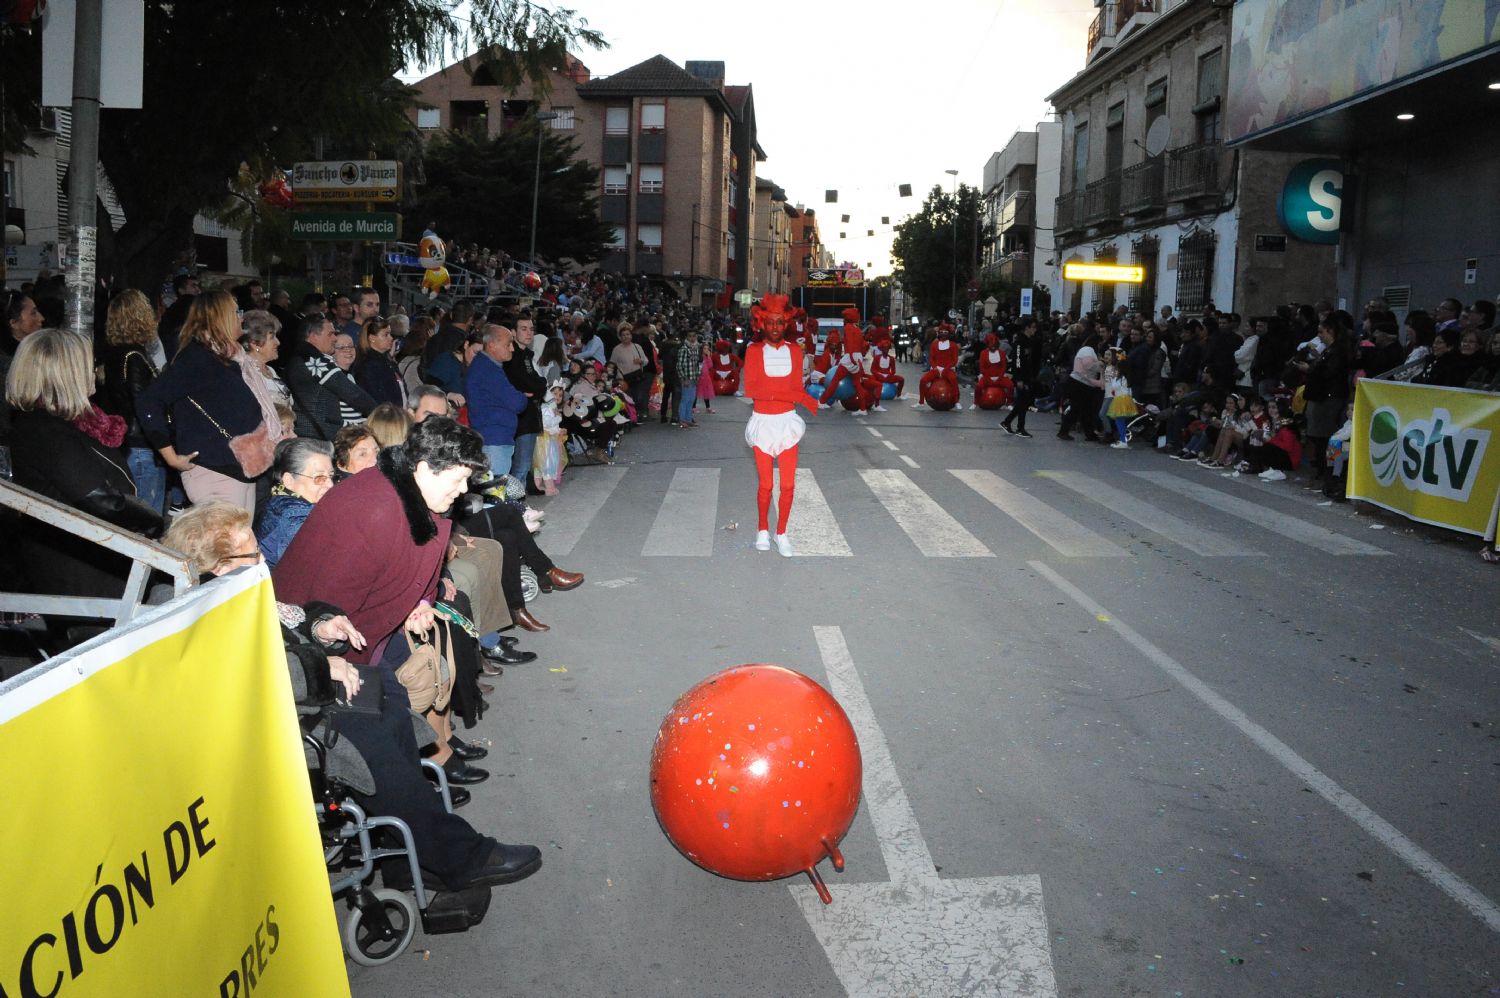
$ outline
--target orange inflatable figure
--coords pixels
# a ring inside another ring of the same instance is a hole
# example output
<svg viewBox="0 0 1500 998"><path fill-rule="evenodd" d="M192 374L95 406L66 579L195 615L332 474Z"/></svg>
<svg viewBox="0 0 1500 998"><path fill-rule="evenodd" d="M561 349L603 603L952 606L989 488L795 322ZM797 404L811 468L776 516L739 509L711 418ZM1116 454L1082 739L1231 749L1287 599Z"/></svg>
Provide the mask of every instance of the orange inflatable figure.
<svg viewBox="0 0 1500 998"><path fill-rule="evenodd" d="M777 665L751 664L723 670L692 687L674 703L659 728L650 761L651 799L658 820L672 844L695 864L721 876L744 881L770 881L806 872L825 905L833 900L816 867L822 859L830 858L836 871L845 868L838 846L853 821L861 792L862 758L852 724L835 698L811 678Z"/></svg>

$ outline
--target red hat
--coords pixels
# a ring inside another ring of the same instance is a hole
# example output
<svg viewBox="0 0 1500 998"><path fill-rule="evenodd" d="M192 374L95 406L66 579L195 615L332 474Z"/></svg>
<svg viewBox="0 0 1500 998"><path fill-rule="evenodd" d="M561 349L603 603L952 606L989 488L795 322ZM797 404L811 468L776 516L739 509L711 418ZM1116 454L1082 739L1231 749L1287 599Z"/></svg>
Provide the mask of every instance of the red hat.
<svg viewBox="0 0 1500 998"><path fill-rule="evenodd" d="M721 353L729 352L730 344L728 340L722 338L715 340L715 350Z"/></svg>
<svg viewBox="0 0 1500 998"><path fill-rule="evenodd" d="M858 309L850 307L843 310L842 315L843 319L847 322L854 323L858 323L861 319L861 315Z"/></svg>
<svg viewBox="0 0 1500 998"><path fill-rule="evenodd" d="M892 341L888 335L880 339L877 345L883 352L889 352L892 348Z"/></svg>
<svg viewBox="0 0 1500 998"><path fill-rule="evenodd" d="M827 335L826 342L831 343L837 343L842 345L842 336L838 329L832 329Z"/></svg>
<svg viewBox="0 0 1500 998"><path fill-rule="evenodd" d="M938 332L941 334L950 334L954 332L954 327L950 324L945 322L938 325Z"/></svg>
<svg viewBox="0 0 1500 998"><path fill-rule="evenodd" d="M985 338L985 345L991 350L997 349L999 342L999 337L994 333L988 333Z"/></svg>

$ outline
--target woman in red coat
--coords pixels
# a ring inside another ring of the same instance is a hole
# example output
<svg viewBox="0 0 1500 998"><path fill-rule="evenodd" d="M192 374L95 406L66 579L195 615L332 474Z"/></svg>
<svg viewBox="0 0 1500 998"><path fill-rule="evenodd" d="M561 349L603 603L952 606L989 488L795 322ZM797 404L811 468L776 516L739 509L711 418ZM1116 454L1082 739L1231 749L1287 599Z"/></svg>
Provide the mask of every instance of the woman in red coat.
<svg viewBox="0 0 1500 998"><path fill-rule="evenodd" d="M752 447L758 475L757 506L759 527L754 547L763 551L770 549L769 508L773 483L773 464L779 469L780 485L775 543L780 554L787 557L794 554L786 532L794 495L798 445L807 427L794 408L799 404L816 415L819 400L808 394L802 383L802 353L799 345L783 341L790 316L786 312L787 295L768 294L752 309L752 322L763 338L746 348L743 369L743 393L755 403L745 433L746 442Z"/></svg>

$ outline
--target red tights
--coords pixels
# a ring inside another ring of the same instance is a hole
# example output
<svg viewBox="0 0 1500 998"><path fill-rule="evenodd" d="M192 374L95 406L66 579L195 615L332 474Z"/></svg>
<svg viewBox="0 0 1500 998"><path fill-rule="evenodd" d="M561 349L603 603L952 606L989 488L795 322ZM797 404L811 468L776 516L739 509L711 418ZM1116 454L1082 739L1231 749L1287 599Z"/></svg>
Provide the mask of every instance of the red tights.
<svg viewBox="0 0 1500 998"><path fill-rule="evenodd" d="M780 486L778 503L777 534L785 534L793 501L798 453L798 447L794 445L775 457L758 448L753 449L758 478L757 502L758 516L758 530L769 530L769 508L773 487L773 463L779 466Z"/></svg>

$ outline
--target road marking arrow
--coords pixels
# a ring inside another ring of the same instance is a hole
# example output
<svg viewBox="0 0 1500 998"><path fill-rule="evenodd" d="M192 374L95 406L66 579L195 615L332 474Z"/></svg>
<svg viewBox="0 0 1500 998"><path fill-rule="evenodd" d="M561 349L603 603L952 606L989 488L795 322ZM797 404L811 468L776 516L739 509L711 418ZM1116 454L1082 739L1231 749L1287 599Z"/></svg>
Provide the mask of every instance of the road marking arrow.
<svg viewBox="0 0 1500 998"><path fill-rule="evenodd" d="M825 906L811 886L797 885L790 888L846 991L854 996L993 995L1045 997L1057 995L1039 876L1029 875L943 881L937 872L840 629L834 625L813 628L832 691L849 716L859 740L864 764L863 793L891 882L835 885L833 905Z"/></svg>

